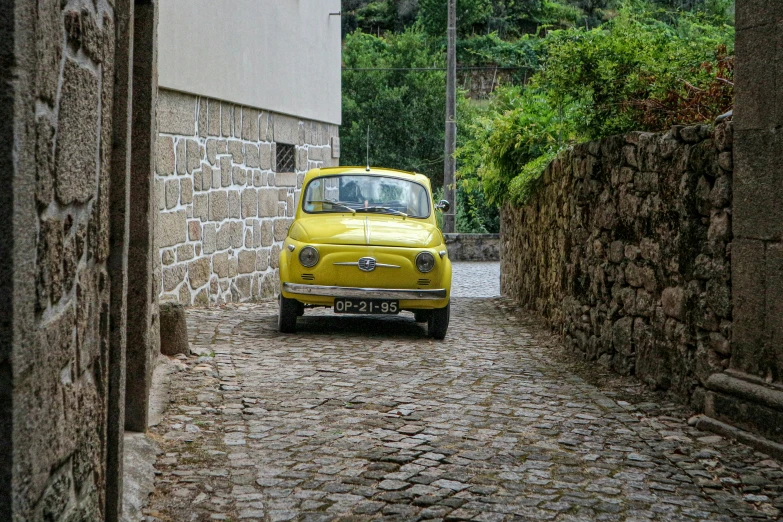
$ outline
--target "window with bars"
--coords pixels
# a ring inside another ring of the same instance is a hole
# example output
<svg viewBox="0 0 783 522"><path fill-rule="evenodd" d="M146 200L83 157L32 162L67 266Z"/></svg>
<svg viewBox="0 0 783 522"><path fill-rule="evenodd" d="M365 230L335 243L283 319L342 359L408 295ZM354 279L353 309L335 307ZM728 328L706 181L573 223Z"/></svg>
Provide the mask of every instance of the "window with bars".
<svg viewBox="0 0 783 522"><path fill-rule="evenodd" d="M276 143L276 172L295 172L295 145Z"/></svg>

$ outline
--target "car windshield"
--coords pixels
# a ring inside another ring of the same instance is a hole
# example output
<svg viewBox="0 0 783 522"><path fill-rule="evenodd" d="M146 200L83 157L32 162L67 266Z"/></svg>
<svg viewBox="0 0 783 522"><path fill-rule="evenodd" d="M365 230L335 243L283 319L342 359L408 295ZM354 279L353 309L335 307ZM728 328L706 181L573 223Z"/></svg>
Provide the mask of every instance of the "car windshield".
<svg viewBox="0 0 783 522"><path fill-rule="evenodd" d="M304 211L310 213L324 213L343 212L379 213L410 216L416 218L427 218L430 214L430 199L425 187L418 183L403 179L384 176L353 174L318 177L309 183L305 192L303 206Z"/></svg>

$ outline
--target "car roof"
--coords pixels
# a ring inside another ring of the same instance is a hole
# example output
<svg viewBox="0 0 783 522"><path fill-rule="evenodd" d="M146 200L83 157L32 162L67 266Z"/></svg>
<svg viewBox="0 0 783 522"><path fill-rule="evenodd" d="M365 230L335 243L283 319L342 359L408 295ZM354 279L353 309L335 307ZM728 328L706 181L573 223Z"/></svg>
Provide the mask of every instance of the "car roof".
<svg viewBox="0 0 783 522"><path fill-rule="evenodd" d="M308 171L305 177L305 181L318 177L341 174L354 174L402 177L400 174L411 177L413 181L422 182L428 181L427 177L421 174L395 169L388 168L372 167L369 168L365 166L342 166L338 167L331 167L312 169Z"/></svg>

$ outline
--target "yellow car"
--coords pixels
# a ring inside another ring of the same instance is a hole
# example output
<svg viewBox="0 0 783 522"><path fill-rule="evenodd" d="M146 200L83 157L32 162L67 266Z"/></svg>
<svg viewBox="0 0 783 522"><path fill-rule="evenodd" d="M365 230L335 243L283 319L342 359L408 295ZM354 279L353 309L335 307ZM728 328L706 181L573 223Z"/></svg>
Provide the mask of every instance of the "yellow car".
<svg viewBox="0 0 783 522"><path fill-rule="evenodd" d="M397 314L402 311L413 311L416 322L428 322L428 335L437 339L445 338L449 322L452 269L443 236L436 222L435 210L448 211L449 203L444 200L434 205L429 179L422 175L398 170L363 167L335 167L310 170L305 176L295 219L290 228L279 258L280 287L278 328L280 332L295 333L297 318L307 307L331 307L337 314Z"/></svg>

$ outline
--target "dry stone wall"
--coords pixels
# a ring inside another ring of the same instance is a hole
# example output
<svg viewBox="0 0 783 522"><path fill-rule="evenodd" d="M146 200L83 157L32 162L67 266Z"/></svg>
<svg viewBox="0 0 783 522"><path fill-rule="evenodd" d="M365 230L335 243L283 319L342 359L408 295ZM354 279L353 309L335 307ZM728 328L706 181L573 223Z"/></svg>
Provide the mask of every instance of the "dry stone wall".
<svg viewBox="0 0 783 522"><path fill-rule="evenodd" d="M161 89L158 100L155 186L156 202L160 212L156 230L156 241L160 254L159 292L162 300L175 300L187 305L203 305L250 300L274 295L278 290L277 264L279 252L293 218L305 172L312 168L336 165L338 130L336 125L314 122L216 100ZM282 148L280 144L295 146L293 169L278 172L276 159Z"/></svg>
<svg viewBox="0 0 783 522"><path fill-rule="evenodd" d="M522 208L507 206L501 215L501 291L542 314L576 352L624 374L634 374L653 387L672 390L698 408L702 407L706 378L727 368L731 354L731 250L732 124L726 122L714 129L707 126L676 127L664 134L634 133L580 145L561 155L548 166L531 201Z"/></svg>

